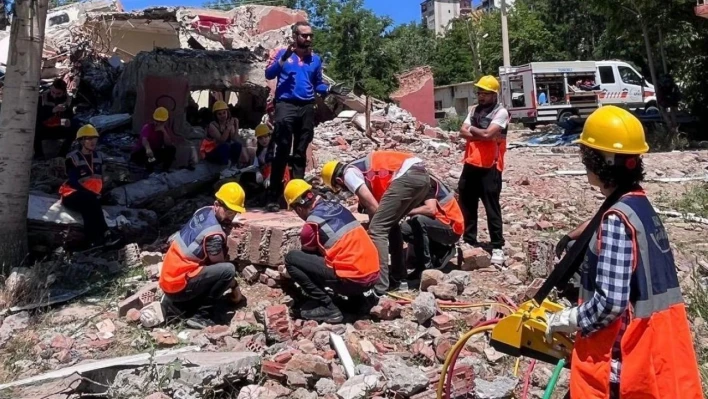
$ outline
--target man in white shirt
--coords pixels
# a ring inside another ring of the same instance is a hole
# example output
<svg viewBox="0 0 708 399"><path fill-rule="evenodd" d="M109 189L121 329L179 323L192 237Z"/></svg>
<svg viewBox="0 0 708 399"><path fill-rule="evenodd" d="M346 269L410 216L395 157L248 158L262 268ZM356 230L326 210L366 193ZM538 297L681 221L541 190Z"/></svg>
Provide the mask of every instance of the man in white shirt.
<svg viewBox="0 0 708 399"><path fill-rule="evenodd" d="M364 207L370 218L368 232L378 251L380 271L380 278L374 288L378 295L383 295L387 291L397 288L400 281L406 277L406 270L403 257L403 243L399 223L409 212L423 202L430 188L430 178L421 159L407 153L392 151L375 151L366 157L344 165L337 161L331 161L324 165L322 172L323 183L335 191L344 189L358 196L360 206ZM388 266L389 252L391 257L391 270Z"/></svg>

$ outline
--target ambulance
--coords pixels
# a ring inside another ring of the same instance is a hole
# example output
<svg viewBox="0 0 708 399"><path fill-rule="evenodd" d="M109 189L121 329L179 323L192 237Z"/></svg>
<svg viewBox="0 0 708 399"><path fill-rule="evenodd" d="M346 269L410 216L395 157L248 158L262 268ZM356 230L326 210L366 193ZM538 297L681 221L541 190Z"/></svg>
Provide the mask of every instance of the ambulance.
<svg viewBox="0 0 708 399"><path fill-rule="evenodd" d="M533 129L538 124L546 124L565 121L574 116L584 119L597 108L603 105L617 105L631 110L642 109L648 113L658 112L654 85L648 82L628 63L616 60L606 61L536 62L525 65L499 69L502 89L502 102L509 112L513 122L521 123Z"/></svg>

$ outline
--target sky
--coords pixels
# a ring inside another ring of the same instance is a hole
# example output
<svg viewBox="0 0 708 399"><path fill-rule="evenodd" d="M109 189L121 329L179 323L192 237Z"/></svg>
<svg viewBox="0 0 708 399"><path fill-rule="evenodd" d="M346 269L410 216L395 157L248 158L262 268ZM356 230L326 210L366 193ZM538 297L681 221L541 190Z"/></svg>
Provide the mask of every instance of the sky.
<svg viewBox="0 0 708 399"><path fill-rule="evenodd" d="M379 15L387 15L393 19L395 24L400 24L415 21L417 22L421 20L420 7L421 0L365 0L366 7L372 10ZM150 6L166 5L173 6L193 6L198 7L203 6L207 0L120 0L126 10L131 10L144 8Z"/></svg>

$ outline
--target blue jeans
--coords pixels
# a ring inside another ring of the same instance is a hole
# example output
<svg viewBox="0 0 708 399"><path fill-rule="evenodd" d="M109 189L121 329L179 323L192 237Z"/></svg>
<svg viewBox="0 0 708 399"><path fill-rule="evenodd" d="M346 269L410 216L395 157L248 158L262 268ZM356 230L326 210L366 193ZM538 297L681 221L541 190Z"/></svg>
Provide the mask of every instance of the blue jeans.
<svg viewBox="0 0 708 399"><path fill-rule="evenodd" d="M232 165L238 164L242 150L242 145L238 142L227 142L219 145L213 150L205 155L205 159L209 162L215 163L221 165L226 165L230 160Z"/></svg>

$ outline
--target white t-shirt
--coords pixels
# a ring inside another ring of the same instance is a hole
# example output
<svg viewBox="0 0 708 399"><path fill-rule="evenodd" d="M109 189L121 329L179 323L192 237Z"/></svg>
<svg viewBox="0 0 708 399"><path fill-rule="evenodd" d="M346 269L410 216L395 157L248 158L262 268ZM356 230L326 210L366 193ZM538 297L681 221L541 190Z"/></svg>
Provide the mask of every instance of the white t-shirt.
<svg viewBox="0 0 708 399"><path fill-rule="evenodd" d="M499 126L503 129L506 128L509 122L509 115L508 110L502 107L497 111L492 120L491 123ZM466 124L471 125L471 120L474 109L469 112L464 122Z"/></svg>
<svg viewBox="0 0 708 399"><path fill-rule="evenodd" d="M349 166L344 170L343 177L344 182L350 192L355 193L362 184L365 184L365 178L361 170L353 166ZM401 176L406 172L414 165L423 162L423 160L417 157L413 157L405 160L398 171L394 175L392 180L394 180Z"/></svg>

